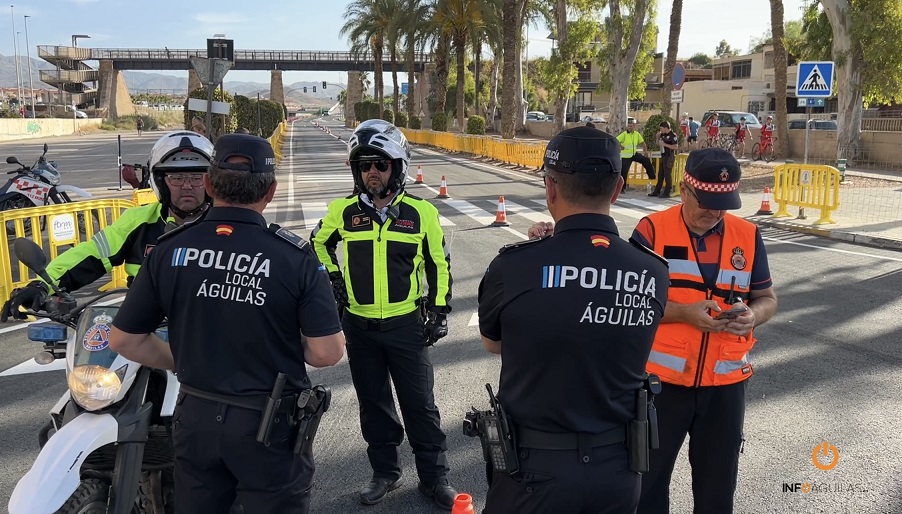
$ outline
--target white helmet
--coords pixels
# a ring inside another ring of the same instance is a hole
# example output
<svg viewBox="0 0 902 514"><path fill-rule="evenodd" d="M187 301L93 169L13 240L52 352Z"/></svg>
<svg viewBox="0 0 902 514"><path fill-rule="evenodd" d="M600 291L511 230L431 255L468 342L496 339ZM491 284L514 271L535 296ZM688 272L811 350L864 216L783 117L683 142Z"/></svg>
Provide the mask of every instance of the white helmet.
<svg viewBox="0 0 902 514"><path fill-rule="evenodd" d="M410 147L404 134L393 124L383 120L369 120L360 124L355 130L348 142L348 158L354 178L356 188L360 191L367 191L356 162L363 160L385 158L392 160L392 173L387 187L380 195L382 199L392 193L402 191L407 180L410 155Z"/></svg>
<svg viewBox="0 0 902 514"><path fill-rule="evenodd" d="M193 131L182 130L169 133L163 136L156 142L151 150L148 165L151 176L151 186L157 198L162 205L183 218L200 212L211 200L208 196L206 201L190 212L185 212L172 205L168 186L165 184L164 177L167 172L182 172L205 173L210 166L213 149L213 144L206 138Z"/></svg>

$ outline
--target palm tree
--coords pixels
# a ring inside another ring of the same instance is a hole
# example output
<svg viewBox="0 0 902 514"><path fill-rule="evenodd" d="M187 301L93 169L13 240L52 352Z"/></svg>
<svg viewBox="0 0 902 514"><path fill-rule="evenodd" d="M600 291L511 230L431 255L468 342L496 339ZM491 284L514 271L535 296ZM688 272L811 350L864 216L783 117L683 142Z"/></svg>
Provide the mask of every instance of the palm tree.
<svg viewBox="0 0 902 514"><path fill-rule="evenodd" d="M503 0L503 18L502 22L504 59L502 97L502 137L506 139L513 139L518 125L517 119L522 101L522 96L519 79L521 75L518 70L521 65L520 59L522 48L522 32L527 8L528 0Z"/></svg>
<svg viewBox="0 0 902 514"><path fill-rule="evenodd" d="M439 27L450 35L451 41L456 58L457 80L457 117L459 129L464 130L465 110L465 62L467 47L467 42L473 32L481 32L484 25L484 9L480 0L439 0L436 7L434 21Z"/></svg>
<svg viewBox="0 0 902 514"><path fill-rule="evenodd" d="M431 18L431 6L424 0L404 0L403 7L396 18L398 31L404 33L404 50L408 76L408 89L406 109L409 121L415 114L415 56L417 51L423 51L428 41L429 22Z"/></svg>
<svg viewBox="0 0 902 514"><path fill-rule="evenodd" d="M436 62L435 101L435 113L445 113L448 75L448 63L450 59L450 36L447 32L440 28L436 28L436 35L435 58Z"/></svg>
<svg viewBox="0 0 902 514"><path fill-rule="evenodd" d="M678 52L678 46L681 29L681 20L683 0L673 0L670 22L669 36L667 53L664 65L663 82L664 88L662 102L662 114L669 117L672 113L672 107L670 95L673 88L672 78ZM677 118L679 118L679 112Z"/></svg>
<svg viewBox="0 0 902 514"><path fill-rule="evenodd" d="M482 0L481 5L482 11L481 15L482 21L481 26L471 25L471 39L475 57L474 64L475 92L474 107L474 113L481 116L480 105L482 58L482 50L483 44L488 44L490 48L500 45L502 40L501 27L501 0Z"/></svg>
<svg viewBox="0 0 902 514"><path fill-rule="evenodd" d="M775 129L777 138L775 148L777 155L785 158L789 153L788 139L786 131L788 127L787 120L787 54L784 42L784 8L782 0L770 0L771 16L771 29L773 40L775 78L775 88L776 118Z"/></svg>
<svg viewBox="0 0 902 514"><path fill-rule="evenodd" d="M374 76L375 84L374 96L379 106L380 114L384 106L383 65L383 54L388 30L391 28L396 11L392 8L393 4L392 0L355 0L347 7L344 17L346 21L340 31L340 35L346 36L351 44L351 52L366 55L371 51L375 62Z"/></svg>

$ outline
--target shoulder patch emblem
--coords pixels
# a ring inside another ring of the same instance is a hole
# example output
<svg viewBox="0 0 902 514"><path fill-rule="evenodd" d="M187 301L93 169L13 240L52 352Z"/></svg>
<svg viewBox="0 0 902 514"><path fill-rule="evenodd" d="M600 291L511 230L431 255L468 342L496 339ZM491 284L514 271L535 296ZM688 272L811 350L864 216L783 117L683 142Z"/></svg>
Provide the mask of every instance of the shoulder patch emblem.
<svg viewBox="0 0 902 514"><path fill-rule="evenodd" d="M632 246L654 257L664 264L665 266L669 267L668 261L663 257L658 254L651 249L642 244L634 238L630 236L629 241Z"/></svg>
<svg viewBox="0 0 902 514"><path fill-rule="evenodd" d="M747 264L747 260L744 256L744 252L742 248L736 246L733 250L733 254L731 258L731 263L735 269L740 270L740 271L746 268Z"/></svg>

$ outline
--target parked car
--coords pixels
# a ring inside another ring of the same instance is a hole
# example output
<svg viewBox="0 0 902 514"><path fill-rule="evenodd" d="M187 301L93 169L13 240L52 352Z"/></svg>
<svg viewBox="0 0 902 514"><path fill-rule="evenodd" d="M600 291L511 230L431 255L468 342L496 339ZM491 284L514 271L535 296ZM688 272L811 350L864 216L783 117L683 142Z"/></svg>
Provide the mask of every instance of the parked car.
<svg viewBox="0 0 902 514"><path fill-rule="evenodd" d="M544 112L540 111L530 111L526 113L526 121L546 121L547 116Z"/></svg>
<svg viewBox="0 0 902 514"><path fill-rule="evenodd" d="M832 120L812 120L810 127L811 130L830 130L834 131L838 130L837 122ZM789 129L805 129L806 120L790 120L788 126Z"/></svg>
<svg viewBox="0 0 902 514"><path fill-rule="evenodd" d="M727 127L734 128L740 124L740 118L745 117L747 125L750 129L760 129L762 125L755 115L747 112L731 111L716 111L722 127ZM709 111L704 114L701 123L704 127L714 112Z"/></svg>
<svg viewBox="0 0 902 514"><path fill-rule="evenodd" d="M585 122L583 123L590 122L597 124L602 123L606 123L606 120L600 115L593 113L584 112L580 114L580 121Z"/></svg>

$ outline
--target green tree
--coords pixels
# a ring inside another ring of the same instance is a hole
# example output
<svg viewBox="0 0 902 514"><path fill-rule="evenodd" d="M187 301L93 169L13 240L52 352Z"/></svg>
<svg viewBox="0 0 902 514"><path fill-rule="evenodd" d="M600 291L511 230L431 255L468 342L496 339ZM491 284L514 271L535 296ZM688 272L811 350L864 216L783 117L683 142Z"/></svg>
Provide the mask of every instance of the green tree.
<svg viewBox="0 0 902 514"><path fill-rule="evenodd" d="M838 93L838 111L837 158L856 159L860 153L860 125L864 104L885 104L902 101L902 64L895 49L902 38L902 4L897 0L820 0L818 4L811 5L804 18L806 44L802 57L808 59L824 58L825 49L836 64L834 91Z"/></svg>
<svg viewBox="0 0 902 514"><path fill-rule="evenodd" d="M375 61L374 81L375 87L375 98L381 110L384 103L383 68L383 57L387 31L391 28L395 14L393 7L395 3L391 0L355 0L348 5L344 16L345 22L340 31L340 35L347 37L351 45L351 51L361 55L371 55Z"/></svg>
<svg viewBox="0 0 902 514"><path fill-rule="evenodd" d="M670 117L672 109L670 94L673 89L673 71L675 67L678 51L678 46L681 29L681 24L683 4L683 0L673 0L671 11L668 44L666 58L664 64L663 84L664 86L662 108L662 114Z"/></svg>
<svg viewBox="0 0 902 514"><path fill-rule="evenodd" d="M703 53L699 52L690 57L687 62L697 65L705 69L710 69L712 65L712 61L711 57Z"/></svg>
<svg viewBox="0 0 902 514"><path fill-rule="evenodd" d="M731 45L725 40L721 40L716 48L714 53L714 57L718 59L739 55L739 51L732 49Z"/></svg>

